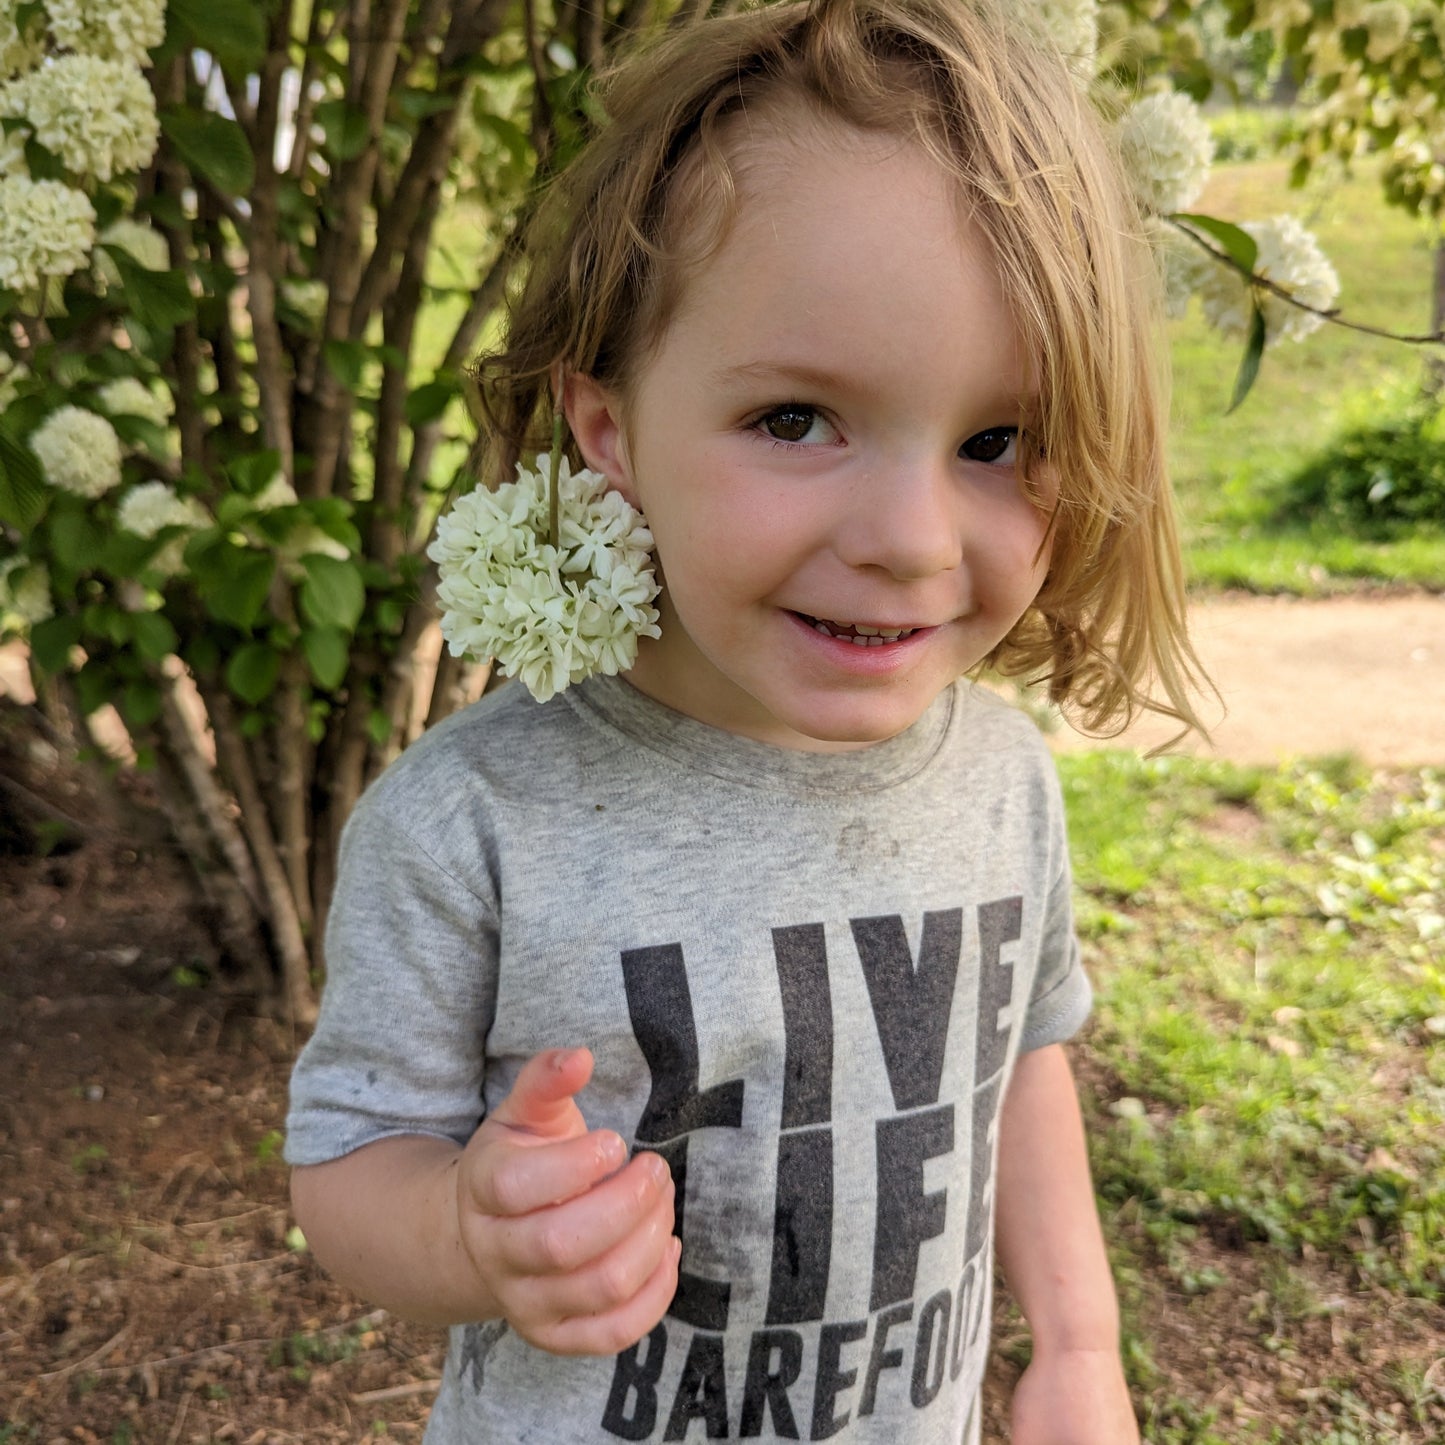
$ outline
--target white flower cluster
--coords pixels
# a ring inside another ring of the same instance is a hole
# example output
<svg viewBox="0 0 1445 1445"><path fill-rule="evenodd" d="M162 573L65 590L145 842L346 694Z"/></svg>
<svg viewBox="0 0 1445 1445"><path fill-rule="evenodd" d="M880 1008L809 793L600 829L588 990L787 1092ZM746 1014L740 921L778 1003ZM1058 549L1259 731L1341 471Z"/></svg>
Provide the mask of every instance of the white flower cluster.
<svg viewBox="0 0 1445 1445"><path fill-rule="evenodd" d="M443 634L453 655L495 659L505 676L519 677L538 702L594 673L615 674L633 666L639 637L659 637L654 600L659 590L649 556L653 540L640 515L596 473L585 469L574 474L564 458L557 479L560 546L548 542L550 459L539 455L534 471L518 464L516 480L491 491L481 488L461 498L439 522L428 556L439 565Z"/></svg>
<svg viewBox="0 0 1445 1445"><path fill-rule="evenodd" d="M0 633L8 626L21 631L54 616L48 568L42 563L31 563L22 557L11 557L0 561ZM18 580L12 581L18 572Z"/></svg>
<svg viewBox="0 0 1445 1445"><path fill-rule="evenodd" d="M121 529L146 539L153 538L166 528L177 527L193 529L207 525L210 520L201 505L193 499L181 499L168 484L162 481L149 481L134 486L125 493L117 511L117 524Z"/></svg>
<svg viewBox="0 0 1445 1445"><path fill-rule="evenodd" d="M0 87L0 114L25 119L40 144L57 156L70 171L102 181L146 165L154 155L160 135L154 95L141 70L131 63L89 55L65 54L24 74Z"/></svg>
<svg viewBox="0 0 1445 1445"><path fill-rule="evenodd" d="M99 391L99 401L110 416L137 416L163 428L174 413L174 402L168 390L158 393L136 377L123 377L110 382Z"/></svg>
<svg viewBox="0 0 1445 1445"><path fill-rule="evenodd" d="M167 529L180 528L185 532L168 540L149 561L149 568L171 577L183 569L186 534L209 524L210 518L199 502L191 498L182 499L163 481L151 481L136 485L126 492L117 511L117 526L122 530L149 540Z"/></svg>
<svg viewBox="0 0 1445 1445"><path fill-rule="evenodd" d="M1306 306L1328 311L1340 294L1338 276L1313 235L1292 215L1282 215L1266 221L1245 223L1242 227L1259 246L1254 273L1280 287ZM1215 263L1201 274L1197 288L1206 318L1222 332L1245 336L1253 310L1248 283L1235 269ZM1267 344L1284 339L1301 340L1324 324L1324 318L1294 305L1261 287L1259 293L1265 319Z"/></svg>
<svg viewBox="0 0 1445 1445"><path fill-rule="evenodd" d="M79 406L66 405L54 412L29 438L29 445L39 459L46 478L56 488L86 498L96 498L113 489L121 481L121 449L118 436L108 420Z"/></svg>
<svg viewBox="0 0 1445 1445"><path fill-rule="evenodd" d="M1368 33L1366 55L1371 62L1379 64L1397 53L1406 42L1412 27L1411 10L1399 0L1377 0L1364 8L1360 18Z"/></svg>
<svg viewBox="0 0 1445 1445"><path fill-rule="evenodd" d="M1200 195L1213 160L1214 144L1209 127L1196 103L1182 92L1170 90L1147 95L1132 106L1119 123L1118 142L1121 157L1138 201L1145 210L1157 215L1186 210Z"/></svg>
<svg viewBox="0 0 1445 1445"><path fill-rule="evenodd" d="M0 178L0 288L23 291L35 290L43 278L64 278L84 266L94 240L96 212L85 194L54 180L32 181L28 176L12 175Z"/></svg>
<svg viewBox="0 0 1445 1445"><path fill-rule="evenodd" d="M1068 61L1075 74L1086 82L1092 79L1095 70L1099 23L1097 0L1046 0L1038 9L1037 17L1044 32Z"/></svg>
<svg viewBox="0 0 1445 1445"><path fill-rule="evenodd" d="M51 35L59 48L142 67L149 66L148 50L160 44L165 34L165 0L128 0L122 5L113 0L46 0L45 8L48 15Z"/></svg>

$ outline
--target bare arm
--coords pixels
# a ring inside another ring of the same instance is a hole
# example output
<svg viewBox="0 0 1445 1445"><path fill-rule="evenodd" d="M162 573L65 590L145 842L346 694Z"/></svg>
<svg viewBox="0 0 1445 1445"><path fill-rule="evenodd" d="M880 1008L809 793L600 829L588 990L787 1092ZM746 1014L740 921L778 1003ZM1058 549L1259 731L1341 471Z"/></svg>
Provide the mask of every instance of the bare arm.
<svg viewBox="0 0 1445 1445"><path fill-rule="evenodd" d="M585 1049L540 1054L525 1066L513 1090L462 1148L446 1140L410 1135L381 1140L325 1164L295 1169L291 1193L297 1218L317 1258L342 1283L400 1315L430 1323L449 1324L505 1317L524 1338L555 1353L611 1354L644 1336L664 1313L676 1285L677 1244L673 1238L673 1185L660 1157L642 1152L627 1161L625 1144L614 1132L588 1130L572 1096L586 1084L593 1062Z"/></svg>
<svg viewBox="0 0 1445 1445"><path fill-rule="evenodd" d="M997 1246L1000 1265L1032 1329L1033 1359L1017 1389L1013 1407L1013 1439L1020 1445L1123 1445L1139 1439L1119 1356L1119 1313L1090 1178L1083 1128L1071 1071L1061 1045L1053 1045L1019 1057L1002 1112L997 1187Z"/></svg>

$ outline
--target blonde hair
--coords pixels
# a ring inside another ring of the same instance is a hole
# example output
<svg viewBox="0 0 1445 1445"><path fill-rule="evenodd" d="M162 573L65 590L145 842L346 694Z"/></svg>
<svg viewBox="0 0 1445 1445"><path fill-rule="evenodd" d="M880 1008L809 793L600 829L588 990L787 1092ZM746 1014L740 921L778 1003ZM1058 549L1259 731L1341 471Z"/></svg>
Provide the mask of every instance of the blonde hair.
<svg viewBox="0 0 1445 1445"><path fill-rule="evenodd" d="M495 485L525 451L546 448L555 377L585 373L621 392L665 331L689 275L725 235L737 200L729 123L744 110L754 119L802 105L819 118L920 143L958 185L961 201L988 243L1036 374L1039 414L1025 419L1021 462L1025 478L1045 467L1055 483L1049 573L1032 607L985 662L999 672L1048 685L1049 697L1093 732L1120 731L1142 707L1199 728L1189 697L1202 675L1185 633L1182 567L1165 464L1166 385L1158 360L1157 280L1136 210L1096 116L1058 54L984 0L803 0L678 29L598 83L608 124L550 190L527 232L528 276L512 311L506 348L478 364L488 428L484 470Z"/></svg>

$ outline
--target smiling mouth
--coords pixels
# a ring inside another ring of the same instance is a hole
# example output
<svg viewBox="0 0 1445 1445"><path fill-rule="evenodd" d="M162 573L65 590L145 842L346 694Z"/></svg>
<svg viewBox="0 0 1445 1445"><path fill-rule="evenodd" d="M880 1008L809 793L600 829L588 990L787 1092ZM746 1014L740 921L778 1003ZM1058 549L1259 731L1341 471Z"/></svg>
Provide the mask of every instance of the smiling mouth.
<svg viewBox="0 0 1445 1445"><path fill-rule="evenodd" d="M900 628L888 628L862 624L845 623L817 618L807 614L797 613L801 620L818 632L831 638L847 641L858 647L879 647L905 639L920 629L910 627Z"/></svg>

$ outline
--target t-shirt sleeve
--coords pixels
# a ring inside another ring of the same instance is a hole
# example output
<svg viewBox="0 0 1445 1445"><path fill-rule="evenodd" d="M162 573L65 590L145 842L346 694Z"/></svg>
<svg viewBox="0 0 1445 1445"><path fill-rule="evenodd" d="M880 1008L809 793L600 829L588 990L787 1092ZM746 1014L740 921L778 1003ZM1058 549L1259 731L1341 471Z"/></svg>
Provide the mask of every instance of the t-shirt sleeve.
<svg viewBox="0 0 1445 1445"><path fill-rule="evenodd" d="M1066 1040L1075 1034L1087 1019L1092 1003L1092 988L1082 965L1072 906L1072 881L1062 805L1055 779L1052 774L1049 853L1052 864L1052 882L1046 899L1040 950L1040 962L1028 1008L1020 1048L1027 1052Z"/></svg>
<svg viewBox="0 0 1445 1445"><path fill-rule="evenodd" d="M480 1122L486 1034L495 1004L498 930L494 908L428 853L379 802L364 797L344 831L326 938L327 974L317 1027L293 1069L285 1158L294 1165L322 1163L389 1135L424 1134L465 1141Z"/></svg>

